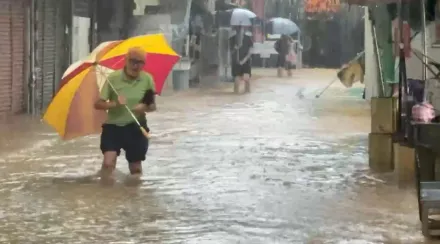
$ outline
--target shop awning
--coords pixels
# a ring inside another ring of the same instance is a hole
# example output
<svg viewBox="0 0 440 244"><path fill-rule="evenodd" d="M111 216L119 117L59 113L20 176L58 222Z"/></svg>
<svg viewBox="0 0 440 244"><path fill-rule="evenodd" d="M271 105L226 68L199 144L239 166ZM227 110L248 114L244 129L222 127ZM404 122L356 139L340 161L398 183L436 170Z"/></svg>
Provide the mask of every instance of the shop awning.
<svg viewBox="0 0 440 244"><path fill-rule="evenodd" d="M343 2L348 3L346 4L359 5L366 6L376 4L380 4L378 3L384 4L397 3L401 0L343 0ZM404 2L417 1L421 1L419 0L402 0Z"/></svg>

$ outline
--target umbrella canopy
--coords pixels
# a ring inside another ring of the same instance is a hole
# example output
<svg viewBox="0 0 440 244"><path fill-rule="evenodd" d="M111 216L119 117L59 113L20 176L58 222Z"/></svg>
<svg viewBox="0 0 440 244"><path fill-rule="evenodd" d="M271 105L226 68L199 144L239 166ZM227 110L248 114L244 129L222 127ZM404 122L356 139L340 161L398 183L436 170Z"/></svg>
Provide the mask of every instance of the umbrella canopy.
<svg viewBox="0 0 440 244"><path fill-rule="evenodd" d="M247 9L239 8L235 8L227 11L230 12L231 16L230 21L230 25L233 26L252 26L252 21L250 20L256 17L257 17L256 14L251 11Z"/></svg>
<svg viewBox="0 0 440 244"><path fill-rule="evenodd" d="M147 54L147 61L144 67L144 71L148 72L153 76L156 88L156 92L160 94L166 79L173 66L178 62L180 58L173 49L169 46L165 37L163 34L154 34L152 35L143 35L134 37L124 40L105 42L101 44L84 60L73 64L67 69L60 83L59 90L81 72L97 64L114 70L121 69L125 66L125 56L128 50L133 47L141 47Z"/></svg>
<svg viewBox="0 0 440 244"><path fill-rule="evenodd" d="M289 19L277 17L278 18L273 18L269 21L268 26L271 33L272 34L280 34L291 35L296 33L299 31L299 27L292 21Z"/></svg>
<svg viewBox="0 0 440 244"><path fill-rule="evenodd" d="M155 83L156 92L160 94L162 90L166 78L174 65L178 62L180 58L168 44L163 34L161 34L139 36L120 41L105 42L100 45L85 59L71 65L64 74L58 91L53 99L44 115L43 120L53 127L58 133L62 139L66 140L101 132L101 126L107 116L106 111L94 110L94 103L99 97L100 90L106 81L109 73L121 69L125 66L125 56L129 49L133 47L141 47L147 54L146 63L143 69L151 75Z"/></svg>

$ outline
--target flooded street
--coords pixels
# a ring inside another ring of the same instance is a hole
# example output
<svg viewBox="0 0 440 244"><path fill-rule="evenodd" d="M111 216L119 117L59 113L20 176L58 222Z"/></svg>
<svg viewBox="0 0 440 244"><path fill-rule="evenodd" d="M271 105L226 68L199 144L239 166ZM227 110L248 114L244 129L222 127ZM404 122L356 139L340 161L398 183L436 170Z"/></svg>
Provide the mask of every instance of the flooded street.
<svg viewBox="0 0 440 244"><path fill-rule="evenodd" d="M391 182L393 177L370 174L368 170L367 137L370 130L369 106L361 97L360 87L344 90L340 84L336 84L318 100L314 97L335 75L334 71L301 70L296 72L292 79L279 79L272 76L256 79L253 93L239 96L231 94L232 87L196 90L159 98L158 111L148 117L153 136L147 160L144 164L145 172L140 187L123 184L124 176L128 171L125 159L121 157L117 167L119 183L111 187L101 185L85 176L95 174L100 167L101 159L98 136L62 143L53 131L41 123L24 119L15 120L1 128L0 148L0 243L169 243L232 244L236 243L263 244L307 244L425 243L421 235L414 190L400 190Z"/></svg>

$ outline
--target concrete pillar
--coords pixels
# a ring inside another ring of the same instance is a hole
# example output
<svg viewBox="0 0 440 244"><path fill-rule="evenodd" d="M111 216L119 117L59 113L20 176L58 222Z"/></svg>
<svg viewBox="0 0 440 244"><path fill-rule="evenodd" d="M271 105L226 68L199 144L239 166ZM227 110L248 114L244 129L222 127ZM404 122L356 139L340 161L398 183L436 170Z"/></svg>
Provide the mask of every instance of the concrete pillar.
<svg viewBox="0 0 440 244"><path fill-rule="evenodd" d="M369 166L372 171L379 173L392 172L394 168L393 161L393 149L392 134L374 133L369 133Z"/></svg>
<svg viewBox="0 0 440 244"><path fill-rule="evenodd" d="M371 133L395 133L397 126L397 120L398 98L385 98L373 97L370 102L371 106Z"/></svg>
<svg viewBox="0 0 440 244"><path fill-rule="evenodd" d="M392 135L396 130L396 122L397 102L397 98L378 98L376 97L371 99L371 132L369 136L369 165L371 170L379 173L386 172L391 172L394 168L393 139Z"/></svg>
<svg viewBox="0 0 440 244"><path fill-rule="evenodd" d="M399 187L414 186L415 174L415 152L414 148L407 147L398 143L394 143L393 147L394 155L394 164L395 168L394 170L396 179L398 183Z"/></svg>
<svg viewBox="0 0 440 244"><path fill-rule="evenodd" d="M163 88L162 93L161 95L165 96L173 94L173 71L172 73L171 71L166 80Z"/></svg>

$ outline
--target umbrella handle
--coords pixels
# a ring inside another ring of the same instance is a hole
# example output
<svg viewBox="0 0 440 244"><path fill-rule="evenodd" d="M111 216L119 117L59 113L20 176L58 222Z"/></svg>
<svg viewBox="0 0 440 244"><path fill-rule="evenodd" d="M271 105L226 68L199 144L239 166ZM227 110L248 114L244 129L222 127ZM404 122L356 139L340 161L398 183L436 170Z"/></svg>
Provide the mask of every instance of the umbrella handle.
<svg viewBox="0 0 440 244"><path fill-rule="evenodd" d="M132 117L139 127L142 133L145 137L145 138L149 139L150 137L149 131L148 133L145 128L141 126L140 122L139 121L127 105L125 105L125 107Z"/></svg>
<svg viewBox="0 0 440 244"><path fill-rule="evenodd" d="M150 134L148 133L144 127L141 126L139 127L142 133L145 137L145 138L149 139L150 138Z"/></svg>

